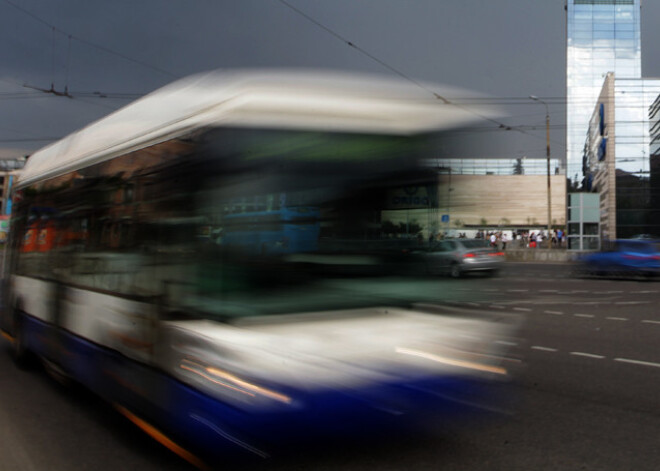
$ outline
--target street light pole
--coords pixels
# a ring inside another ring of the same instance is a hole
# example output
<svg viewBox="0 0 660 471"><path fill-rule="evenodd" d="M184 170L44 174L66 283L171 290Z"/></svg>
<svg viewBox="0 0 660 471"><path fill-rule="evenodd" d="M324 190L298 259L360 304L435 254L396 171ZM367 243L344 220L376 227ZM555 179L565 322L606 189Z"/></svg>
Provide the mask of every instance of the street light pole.
<svg viewBox="0 0 660 471"><path fill-rule="evenodd" d="M551 177L550 144L550 121L549 108L547 103L536 96L531 95L528 97L535 101L537 101L545 105L546 111L546 146L547 168L547 221L548 232L547 236L548 240L548 248L552 248L552 231L551 208Z"/></svg>

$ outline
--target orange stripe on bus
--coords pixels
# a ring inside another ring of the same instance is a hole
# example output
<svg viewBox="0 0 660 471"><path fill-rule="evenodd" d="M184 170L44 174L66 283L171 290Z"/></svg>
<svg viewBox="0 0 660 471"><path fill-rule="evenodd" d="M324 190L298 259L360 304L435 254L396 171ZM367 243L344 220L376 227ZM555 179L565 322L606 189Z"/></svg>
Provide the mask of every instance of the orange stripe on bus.
<svg viewBox="0 0 660 471"><path fill-rule="evenodd" d="M0 331L0 333L3 337L9 341L9 342L14 343L15 339L15 338L8 333L4 331Z"/></svg>
<svg viewBox="0 0 660 471"><path fill-rule="evenodd" d="M175 443L160 431L145 421L141 419L123 407L117 404L113 404L115 408L137 426L150 436L168 449L198 468L204 470L210 470L210 468L202 461L194 455Z"/></svg>

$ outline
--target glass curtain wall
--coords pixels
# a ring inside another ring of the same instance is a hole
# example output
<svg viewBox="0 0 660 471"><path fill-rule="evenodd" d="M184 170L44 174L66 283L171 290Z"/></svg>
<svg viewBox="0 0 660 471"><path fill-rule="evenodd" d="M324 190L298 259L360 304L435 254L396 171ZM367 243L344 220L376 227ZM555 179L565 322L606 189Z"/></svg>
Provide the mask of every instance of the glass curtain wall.
<svg viewBox="0 0 660 471"><path fill-rule="evenodd" d="M575 185L581 186L586 164L585 153L585 145L589 121L605 78L606 72L614 72L616 78L641 78L640 15L640 0L567 0L567 175Z"/></svg>
<svg viewBox="0 0 660 471"><path fill-rule="evenodd" d="M656 230L655 234L660 234L660 93L654 101L649 109L650 129L650 183L651 190L650 201L650 207L652 208L649 212L653 222L655 223Z"/></svg>
<svg viewBox="0 0 660 471"><path fill-rule="evenodd" d="M454 158L430 160L426 161L426 166L433 168L441 168L443 172L448 173L450 170L453 175L547 175L547 159L535 159L523 157L516 159L461 158ZM552 174L560 174L560 164L559 159L550 159Z"/></svg>
<svg viewBox="0 0 660 471"><path fill-rule="evenodd" d="M652 124L649 118L649 109L660 93L660 79L617 79L615 81L615 149L617 237L624 238L647 234L660 235L660 220L657 208L657 197L654 198L657 184L657 166L652 165L651 152L651 136L650 131Z"/></svg>

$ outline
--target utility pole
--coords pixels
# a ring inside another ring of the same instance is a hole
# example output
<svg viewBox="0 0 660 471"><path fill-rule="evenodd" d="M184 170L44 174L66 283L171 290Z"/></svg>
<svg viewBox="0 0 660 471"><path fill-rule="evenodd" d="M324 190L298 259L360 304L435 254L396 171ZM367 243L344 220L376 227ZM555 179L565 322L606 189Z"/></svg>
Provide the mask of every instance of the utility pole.
<svg viewBox="0 0 660 471"><path fill-rule="evenodd" d="M551 207L551 181L550 136L550 121L549 108L547 103L536 96L530 95L531 100L540 102L545 105L546 111L546 146L547 168L547 232L548 248L552 248L552 230Z"/></svg>

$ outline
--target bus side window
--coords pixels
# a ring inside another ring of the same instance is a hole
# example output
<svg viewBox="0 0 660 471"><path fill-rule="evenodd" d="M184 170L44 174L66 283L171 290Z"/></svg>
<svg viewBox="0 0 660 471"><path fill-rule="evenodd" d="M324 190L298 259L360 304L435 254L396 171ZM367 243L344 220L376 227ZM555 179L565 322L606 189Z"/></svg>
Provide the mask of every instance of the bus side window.
<svg viewBox="0 0 660 471"><path fill-rule="evenodd" d="M35 222L30 223L25 233L22 245L21 252L27 253L36 251L37 241L37 237L39 229L38 226L38 221L33 221Z"/></svg>

